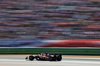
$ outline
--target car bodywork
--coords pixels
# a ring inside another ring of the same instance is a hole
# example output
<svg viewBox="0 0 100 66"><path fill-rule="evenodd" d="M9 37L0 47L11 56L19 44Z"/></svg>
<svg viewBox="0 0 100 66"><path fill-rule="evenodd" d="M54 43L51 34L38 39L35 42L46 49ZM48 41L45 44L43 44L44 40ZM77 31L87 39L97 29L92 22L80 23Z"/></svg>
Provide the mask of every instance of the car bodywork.
<svg viewBox="0 0 100 66"><path fill-rule="evenodd" d="M42 60L55 61L61 61L62 59L62 55L60 54L52 54L46 53L42 53L37 55L36 56L32 55L26 57L25 59L28 60L33 61L35 59L39 61Z"/></svg>

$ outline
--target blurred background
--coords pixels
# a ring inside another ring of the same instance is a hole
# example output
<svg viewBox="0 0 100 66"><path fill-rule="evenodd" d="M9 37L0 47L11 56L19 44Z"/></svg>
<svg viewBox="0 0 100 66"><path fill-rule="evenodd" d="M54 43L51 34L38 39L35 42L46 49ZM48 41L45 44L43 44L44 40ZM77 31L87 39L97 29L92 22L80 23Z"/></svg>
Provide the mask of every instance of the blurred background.
<svg viewBox="0 0 100 66"><path fill-rule="evenodd" d="M100 0L0 0L0 47L100 47Z"/></svg>

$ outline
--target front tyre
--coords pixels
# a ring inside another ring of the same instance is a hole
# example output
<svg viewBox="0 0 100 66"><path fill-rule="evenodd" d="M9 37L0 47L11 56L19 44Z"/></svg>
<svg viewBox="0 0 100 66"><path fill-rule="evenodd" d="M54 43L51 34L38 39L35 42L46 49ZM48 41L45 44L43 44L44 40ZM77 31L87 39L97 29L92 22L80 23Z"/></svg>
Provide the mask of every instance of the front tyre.
<svg viewBox="0 0 100 66"><path fill-rule="evenodd" d="M27 60L28 59L28 55L25 59Z"/></svg>
<svg viewBox="0 0 100 66"><path fill-rule="evenodd" d="M39 60L41 59L37 56L36 55L36 60L40 61Z"/></svg>
<svg viewBox="0 0 100 66"><path fill-rule="evenodd" d="M29 60L32 61L34 60L34 56L29 56Z"/></svg>

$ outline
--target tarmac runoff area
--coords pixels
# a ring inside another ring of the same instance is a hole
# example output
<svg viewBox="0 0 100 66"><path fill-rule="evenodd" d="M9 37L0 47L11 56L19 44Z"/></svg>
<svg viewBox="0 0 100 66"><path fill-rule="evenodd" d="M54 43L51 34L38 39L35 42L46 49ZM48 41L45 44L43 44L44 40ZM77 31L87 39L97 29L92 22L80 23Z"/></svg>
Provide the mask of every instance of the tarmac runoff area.
<svg viewBox="0 0 100 66"><path fill-rule="evenodd" d="M62 61L35 61L37 60L31 61L27 61L26 62L25 57L29 55L0 55L0 66L100 66L100 56L73 56L75 55L69 56L70 55L63 56L63 57Z"/></svg>

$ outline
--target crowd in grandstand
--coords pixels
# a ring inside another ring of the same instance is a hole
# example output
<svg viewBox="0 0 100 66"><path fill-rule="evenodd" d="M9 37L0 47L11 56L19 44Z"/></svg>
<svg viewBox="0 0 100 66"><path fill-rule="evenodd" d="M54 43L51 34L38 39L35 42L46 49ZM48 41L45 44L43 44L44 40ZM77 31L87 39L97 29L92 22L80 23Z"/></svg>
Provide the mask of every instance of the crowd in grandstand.
<svg viewBox="0 0 100 66"><path fill-rule="evenodd" d="M55 40L72 39L100 39L100 1L98 0L0 0L0 40L46 40L44 39L51 40Z"/></svg>

